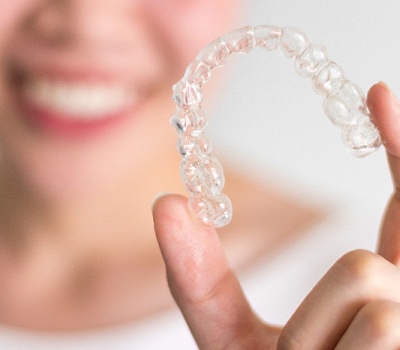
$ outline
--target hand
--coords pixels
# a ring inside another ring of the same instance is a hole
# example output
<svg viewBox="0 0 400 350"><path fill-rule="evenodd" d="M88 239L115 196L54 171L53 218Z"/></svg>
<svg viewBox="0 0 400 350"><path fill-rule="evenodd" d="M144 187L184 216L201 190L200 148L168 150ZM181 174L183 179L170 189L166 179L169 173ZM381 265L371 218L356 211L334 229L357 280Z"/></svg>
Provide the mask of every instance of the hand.
<svg viewBox="0 0 400 350"><path fill-rule="evenodd" d="M246 300L239 283L235 275L230 268L222 249L219 238L215 230L194 223L188 213L186 198L174 195L169 195L158 199L153 208L155 230L167 269L167 276L170 289L187 322L200 349L258 349L275 348L280 330L271 326L265 325L255 316Z"/></svg>
<svg viewBox="0 0 400 350"><path fill-rule="evenodd" d="M339 349L394 349L400 347L400 270L389 261L376 254L365 251L353 251L340 258L308 295L283 329L264 323L252 311L235 276L225 258L218 236L214 230L193 223L187 211L187 200L183 197L170 195L159 199L153 207L155 230L166 265L170 289L188 324L200 349ZM384 85L378 84L371 89L368 99L368 103L388 149L390 163L397 188L400 188L400 143L395 136L400 134L399 104ZM400 239L395 236L400 234L399 194L396 190L384 222L379 250L390 260L397 263L399 258ZM392 239L396 244L390 245Z"/></svg>
<svg viewBox="0 0 400 350"><path fill-rule="evenodd" d="M400 346L400 282L400 270L378 255L365 251L356 251L348 253L333 266L310 293L283 329L266 324L256 317L248 304L236 277L230 268L224 255L217 233L213 230L193 223L187 212L187 201L184 197L171 195L159 199L153 207L155 227L161 250L166 264L168 280L171 291L189 326L200 349L308 349L393 349Z"/></svg>
<svg viewBox="0 0 400 350"><path fill-rule="evenodd" d="M400 263L400 101L396 98L385 84L380 83L375 85L370 89L367 100L372 119L380 131L387 153L388 160L393 179L394 187L394 193L389 203L382 225L380 242L379 243L378 252L387 259L398 266Z"/></svg>

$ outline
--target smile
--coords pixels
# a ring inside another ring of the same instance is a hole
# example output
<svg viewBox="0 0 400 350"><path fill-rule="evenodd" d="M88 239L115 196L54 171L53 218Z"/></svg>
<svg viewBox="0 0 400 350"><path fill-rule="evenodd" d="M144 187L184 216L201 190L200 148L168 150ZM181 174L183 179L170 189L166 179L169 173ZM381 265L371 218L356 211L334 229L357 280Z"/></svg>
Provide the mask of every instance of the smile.
<svg viewBox="0 0 400 350"><path fill-rule="evenodd" d="M132 92L122 85L109 83L94 83L68 82L60 80L52 80L41 77L39 78L29 79L27 83L23 84L21 91L21 96L28 104L37 106L37 108L51 112L56 115L65 119L86 121L106 118L111 115L116 114L126 109L133 104L134 100Z"/></svg>
<svg viewBox="0 0 400 350"><path fill-rule="evenodd" d="M20 110L21 118L37 131L50 133L56 136L80 136L108 128L132 114L137 107L138 99L137 94L132 87L118 81L93 75L89 77L82 74L66 75L58 74L52 75L40 74L26 74L19 72L13 78L17 99L17 105Z"/></svg>

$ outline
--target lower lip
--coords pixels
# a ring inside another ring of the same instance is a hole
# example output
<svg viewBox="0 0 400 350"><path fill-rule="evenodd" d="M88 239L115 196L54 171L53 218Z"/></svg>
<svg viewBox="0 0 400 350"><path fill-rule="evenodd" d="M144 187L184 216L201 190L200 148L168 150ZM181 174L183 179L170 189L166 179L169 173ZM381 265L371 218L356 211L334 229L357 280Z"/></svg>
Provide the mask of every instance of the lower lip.
<svg viewBox="0 0 400 350"><path fill-rule="evenodd" d="M108 130L119 124L134 113L134 107L128 108L111 113L99 116L89 119L84 119L72 118L59 112L58 112L41 107L30 101L26 101L23 97L19 96L17 101L21 111L21 116L28 125L35 130L56 136L71 137L81 137L94 134Z"/></svg>

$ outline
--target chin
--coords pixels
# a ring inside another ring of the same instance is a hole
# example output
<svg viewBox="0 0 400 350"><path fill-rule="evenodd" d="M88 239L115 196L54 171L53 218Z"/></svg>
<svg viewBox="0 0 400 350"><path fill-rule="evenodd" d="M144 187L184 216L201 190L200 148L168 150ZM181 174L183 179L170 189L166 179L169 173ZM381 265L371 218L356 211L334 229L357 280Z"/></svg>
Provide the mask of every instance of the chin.
<svg viewBox="0 0 400 350"><path fill-rule="evenodd" d="M151 158L156 156L154 149L165 149L167 142L173 150L176 138L173 129L168 122L170 114L164 112L171 103L168 92L168 100L162 93L147 101L143 99L136 104L135 110L125 114L113 115L108 119L96 118L83 123L55 113L47 116L45 112L38 113L34 118L44 118L40 122L36 119L30 123L29 113L21 115L20 105L2 104L0 124L0 146L4 151L5 164L20 181L25 186L41 197L59 201L70 201L84 198L100 196L106 191L129 179L131 183L137 178L146 178L146 170L156 161ZM154 140L149 140L149 135L154 135Z"/></svg>
<svg viewBox="0 0 400 350"><path fill-rule="evenodd" d="M139 160L135 158L135 142L128 143L127 140L132 133L127 128L122 132L97 138L90 141L71 142L61 141L57 138L40 137L34 134L23 132L16 128L4 127L1 133L1 137L3 153L3 166L13 177L12 181L34 194L40 198L51 201L70 201L98 197L121 181L135 173L135 168Z"/></svg>

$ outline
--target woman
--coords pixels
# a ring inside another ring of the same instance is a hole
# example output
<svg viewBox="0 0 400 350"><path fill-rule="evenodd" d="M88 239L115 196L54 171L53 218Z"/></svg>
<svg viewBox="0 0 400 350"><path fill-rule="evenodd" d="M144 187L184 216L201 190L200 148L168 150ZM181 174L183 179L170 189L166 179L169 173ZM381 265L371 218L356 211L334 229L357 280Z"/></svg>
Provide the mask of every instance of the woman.
<svg viewBox="0 0 400 350"><path fill-rule="evenodd" d="M176 172L180 164L174 145L176 137L166 121L173 112L170 87L180 77L185 66L203 45L232 26L236 14L241 11L238 3L230 1L138 1L20 0L2 3L1 36L1 102L0 135L2 153L1 182L1 275L0 322L8 327L53 333L101 329L107 326L126 324L153 314L171 302L164 280L162 262L153 233L153 225L149 208L154 195L161 191L180 193L184 191ZM298 234L320 218L319 211L266 189L260 197L259 205L266 215L285 225L266 228L274 233L265 241L265 222L252 220L249 230L254 238L243 254L237 254L236 247L242 243L242 227L248 226L243 209L237 208L226 245L239 265L249 261L250 257L266 251L286 236ZM233 195L245 202L259 189L243 178L231 175L227 181ZM180 210L171 203L166 210ZM165 223L155 220L163 228Z"/></svg>

